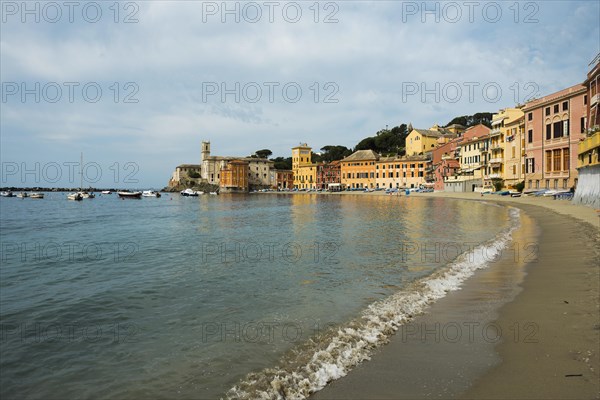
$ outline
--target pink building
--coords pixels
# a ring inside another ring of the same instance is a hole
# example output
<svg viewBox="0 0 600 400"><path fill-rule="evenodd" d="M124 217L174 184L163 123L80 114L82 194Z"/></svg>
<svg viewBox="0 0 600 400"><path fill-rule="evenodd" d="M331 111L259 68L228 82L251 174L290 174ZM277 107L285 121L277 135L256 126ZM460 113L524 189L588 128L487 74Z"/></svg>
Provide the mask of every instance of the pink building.
<svg viewBox="0 0 600 400"><path fill-rule="evenodd" d="M444 183L445 177L457 174L460 168L460 164L458 160L458 156L456 153L456 147L461 138L456 138L451 140L451 141L436 148L432 151L432 160L434 180L434 190L439 191L444 190Z"/></svg>
<svg viewBox="0 0 600 400"><path fill-rule="evenodd" d="M586 128L587 106L587 90L585 86L579 84L530 102L524 106L525 120L525 189L568 189L577 185L578 174L576 169L577 165L578 144Z"/></svg>

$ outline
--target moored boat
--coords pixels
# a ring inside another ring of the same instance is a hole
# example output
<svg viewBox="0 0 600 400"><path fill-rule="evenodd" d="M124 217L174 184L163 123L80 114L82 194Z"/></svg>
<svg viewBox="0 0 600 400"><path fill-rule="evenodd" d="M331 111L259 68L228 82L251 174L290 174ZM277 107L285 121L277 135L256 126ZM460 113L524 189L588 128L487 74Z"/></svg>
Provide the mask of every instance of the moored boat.
<svg viewBox="0 0 600 400"><path fill-rule="evenodd" d="M83 200L82 194L78 192L76 193L71 193L67 195L67 199L70 200L79 201Z"/></svg>
<svg viewBox="0 0 600 400"><path fill-rule="evenodd" d="M21 192L17 194L17 197L20 198L24 198L28 197L28 196L27 192Z"/></svg>
<svg viewBox="0 0 600 400"><path fill-rule="evenodd" d="M185 197L196 197L200 195L198 194L203 194L202 192L198 192L189 188L180 192L181 195Z"/></svg>
<svg viewBox="0 0 600 400"><path fill-rule="evenodd" d="M0 196L3 197L14 197L14 196L13 192L9 191L2 191L4 192L0 192Z"/></svg>
<svg viewBox="0 0 600 400"><path fill-rule="evenodd" d="M134 199L140 199L142 195L142 192L138 191L134 192L124 191L121 191L117 192L118 196L123 199L127 198Z"/></svg>
<svg viewBox="0 0 600 400"><path fill-rule="evenodd" d="M109 190L104 190L106 191L101 191L101 194L111 194L113 193Z"/></svg>
<svg viewBox="0 0 600 400"><path fill-rule="evenodd" d="M160 198L161 196L162 195L158 192L151 190L145 190L147 191L143 191L142 194L143 197L153 197Z"/></svg>
<svg viewBox="0 0 600 400"><path fill-rule="evenodd" d="M29 197L33 198L34 199L42 199L44 198L44 194L43 193L39 193L35 192L37 193L32 193Z"/></svg>

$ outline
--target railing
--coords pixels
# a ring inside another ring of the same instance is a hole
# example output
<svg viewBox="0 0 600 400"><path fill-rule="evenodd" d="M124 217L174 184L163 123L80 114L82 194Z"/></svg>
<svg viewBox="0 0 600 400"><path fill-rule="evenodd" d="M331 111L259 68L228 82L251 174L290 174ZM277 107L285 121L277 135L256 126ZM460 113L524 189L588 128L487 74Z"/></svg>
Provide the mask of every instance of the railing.
<svg viewBox="0 0 600 400"><path fill-rule="evenodd" d="M493 158L489 160L489 163L492 164L500 164L504 162L503 158Z"/></svg>

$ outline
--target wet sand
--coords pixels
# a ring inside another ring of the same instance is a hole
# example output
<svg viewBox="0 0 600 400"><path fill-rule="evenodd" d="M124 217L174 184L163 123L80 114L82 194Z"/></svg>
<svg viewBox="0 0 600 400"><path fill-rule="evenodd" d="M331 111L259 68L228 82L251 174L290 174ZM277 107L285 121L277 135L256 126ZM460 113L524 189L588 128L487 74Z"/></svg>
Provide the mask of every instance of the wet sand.
<svg viewBox="0 0 600 400"><path fill-rule="evenodd" d="M600 398L600 392L600 264L599 219L595 210L548 198L509 198L484 195L483 200L514 205L522 210L521 226L513 235L513 243L500 259L468 280L460 291L454 292L432 305L429 310L398 331L389 344L380 348L369 361L358 366L345 377L332 383L311 397L318 399L466 398L472 399L499 398L521 399L540 398ZM432 193L414 195L425 197L450 197L480 201L482 196L471 193Z"/></svg>

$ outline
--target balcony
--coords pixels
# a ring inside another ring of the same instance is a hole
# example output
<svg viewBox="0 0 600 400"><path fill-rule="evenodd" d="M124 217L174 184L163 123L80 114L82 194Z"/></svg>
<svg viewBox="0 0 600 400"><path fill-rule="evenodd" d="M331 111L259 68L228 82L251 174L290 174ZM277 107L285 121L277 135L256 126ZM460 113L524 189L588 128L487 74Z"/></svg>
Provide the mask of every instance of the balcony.
<svg viewBox="0 0 600 400"><path fill-rule="evenodd" d="M586 138L578 144L578 150L579 154L581 154L589 151L594 148L599 147L600 147L600 132L596 132L595 134Z"/></svg>
<svg viewBox="0 0 600 400"><path fill-rule="evenodd" d="M590 106L595 106L593 105L597 104L600 99L600 93L597 93L597 94L591 97L590 102Z"/></svg>
<svg viewBox="0 0 600 400"><path fill-rule="evenodd" d="M503 163L504 162L503 158L493 158L489 160L489 164L494 165L494 164L498 165Z"/></svg>
<svg viewBox="0 0 600 400"><path fill-rule="evenodd" d="M491 179L502 178L502 175L498 173L491 173L493 174L486 175L485 174L484 179L488 180Z"/></svg>
<svg viewBox="0 0 600 400"><path fill-rule="evenodd" d="M502 133L500 129L501 128L495 127L490 132L490 137L494 137L500 135Z"/></svg>

